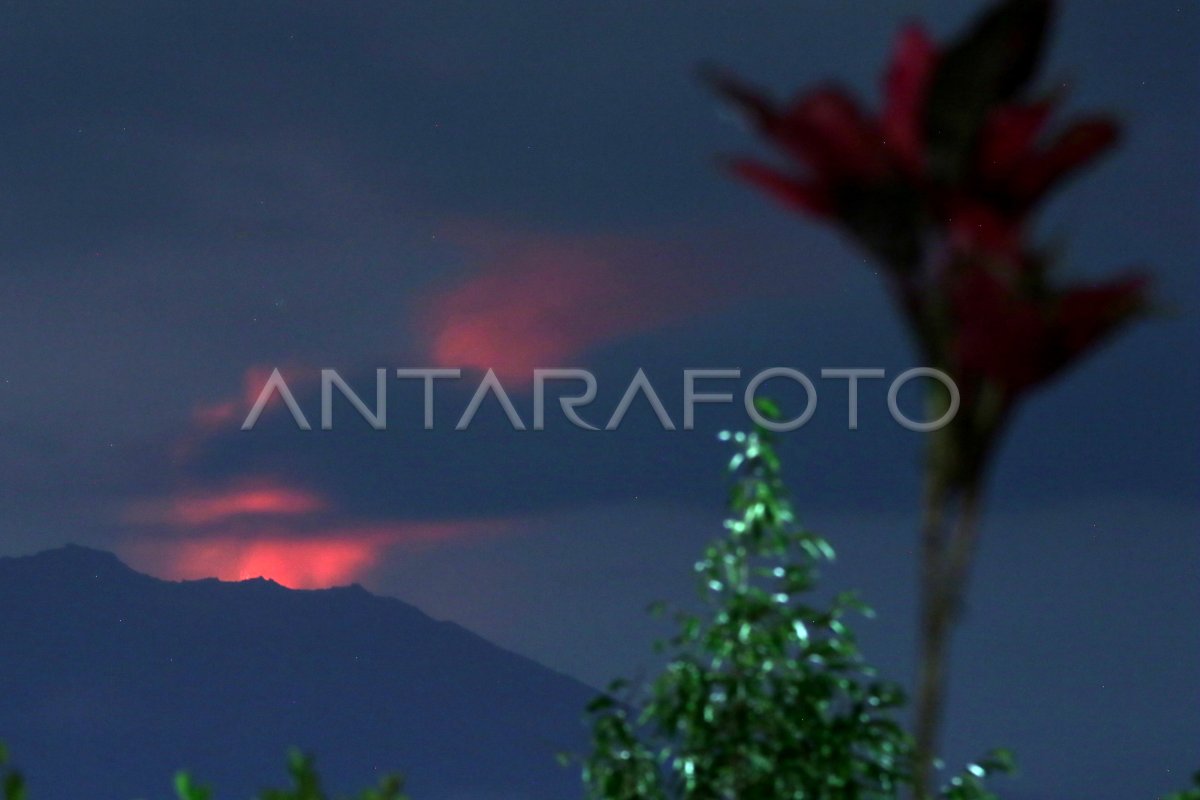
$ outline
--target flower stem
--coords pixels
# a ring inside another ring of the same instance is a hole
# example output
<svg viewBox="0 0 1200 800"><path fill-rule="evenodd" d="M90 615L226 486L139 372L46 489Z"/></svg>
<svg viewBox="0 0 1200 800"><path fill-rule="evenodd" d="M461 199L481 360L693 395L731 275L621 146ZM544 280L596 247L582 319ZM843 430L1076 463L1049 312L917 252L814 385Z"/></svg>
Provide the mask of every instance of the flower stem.
<svg viewBox="0 0 1200 800"><path fill-rule="evenodd" d="M944 484L937 469L930 469L923 500L921 542L918 678L915 712L914 800L932 800L936 795L936 772L935 767L947 694L951 635L960 615L978 535L979 495L977 482L952 490ZM955 511L952 523L947 518Z"/></svg>

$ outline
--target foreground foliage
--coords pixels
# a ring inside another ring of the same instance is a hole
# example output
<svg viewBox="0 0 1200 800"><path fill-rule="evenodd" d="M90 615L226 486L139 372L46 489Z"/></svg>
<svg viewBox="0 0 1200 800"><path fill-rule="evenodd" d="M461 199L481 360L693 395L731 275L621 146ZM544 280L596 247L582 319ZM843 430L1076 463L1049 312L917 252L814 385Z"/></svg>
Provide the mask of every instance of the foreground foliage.
<svg viewBox="0 0 1200 800"><path fill-rule="evenodd" d="M280 789L263 789L254 800L333 800L323 788L312 757L294 750L289 756L288 771L292 783L291 787ZM409 800L403 789L403 779L397 775L390 775L383 778L376 787L364 790L355 795L337 800ZM4 745L0 743L0 778L3 800L26 800L26 788L21 775L14 770L7 768L7 752ZM188 772L179 772L174 780L177 800L212 800L213 794L209 786L197 783Z"/></svg>
<svg viewBox="0 0 1200 800"><path fill-rule="evenodd" d="M322 787L320 778L316 770L313 757L294 750L289 754L288 771L292 784L291 788L262 790L255 800L331 800L329 796ZM403 779L397 775L384 776L376 787L366 789L344 800L409 800L403 791ZM181 772L176 775L175 786L178 800L211 800L212 794L210 787L196 783L189 773Z"/></svg>
<svg viewBox="0 0 1200 800"><path fill-rule="evenodd" d="M1193 775L1191 788L1180 792L1172 793L1163 797L1162 800L1200 800L1200 770Z"/></svg>
<svg viewBox="0 0 1200 800"><path fill-rule="evenodd" d="M685 798L787 798L852 800L895 797L911 782L912 740L894 718L906 699L897 684L879 679L860 654L848 622L853 615L871 613L852 593L842 593L823 605L813 597L820 565L834 558L829 542L798 524L781 478L780 463L766 429L721 436L737 445L729 467L734 479L726 534L709 545L697 565L706 613L677 615L678 632L662 646L671 654L664 672L645 689L645 696L631 696L628 684L618 681L592 703L593 752L584 762L584 779L591 797L611 800ZM942 795L951 800L991 799L982 782L991 773L1011 770L1009 754L999 751L952 780ZM759 407L766 418L779 416L770 402Z"/></svg>

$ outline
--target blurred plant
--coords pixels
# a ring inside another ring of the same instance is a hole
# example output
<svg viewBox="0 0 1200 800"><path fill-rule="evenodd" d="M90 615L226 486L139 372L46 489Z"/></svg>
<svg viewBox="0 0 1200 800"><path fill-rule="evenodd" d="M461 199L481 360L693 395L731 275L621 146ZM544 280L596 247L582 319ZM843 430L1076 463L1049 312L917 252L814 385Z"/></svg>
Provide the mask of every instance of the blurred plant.
<svg viewBox="0 0 1200 800"><path fill-rule="evenodd" d="M1192 788L1183 791L1172 793L1163 796L1160 800L1200 800L1200 770L1192 776Z"/></svg>
<svg viewBox="0 0 1200 800"><path fill-rule="evenodd" d="M313 758L298 751L289 753L288 770L293 786L285 789L265 789L257 795L256 800L329 800L329 796L322 788ZM0 742L0 777L3 800L25 800L26 794L24 781L18 772L7 767L8 755L5 745ZM383 778L375 788L369 788L353 796L349 800L409 800L403 791L403 779L395 774ZM212 800L213 793L209 786L197 783L187 772L179 772L175 778L175 789L178 800Z"/></svg>
<svg viewBox="0 0 1200 800"><path fill-rule="evenodd" d="M257 795L256 800L329 800L329 795L324 791L312 757L295 750L289 754L288 770L293 786L283 789L264 789ZM403 791L403 779L395 775L390 775L383 778L375 788L369 788L353 796L351 800L408 800ZM211 800L212 794L210 787L196 783L188 772L179 772L175 779L175 787L178 800Z"/></svg>
<svg viewBox="0 0 1200 800"><path fill-rule="evenodd" d="M883 110L877 118L868 117L849 94L833 85L815 89L782 106L723 73L710 76L716 89L744 111L762 135L794 164L782 170L746 158L732 161L732 171L789 206L841 228L886 266L887 279L925 363L950 375L959 389L962 404L952 422L929 436L921 532L919 676L916 701L917 797L929 798L946 687L949 638L960 611L975 550L985 473L1000 434L1020 400L1146 308L1146 278L1134 275L1099 283L1061 285L1052 280L1053 256L1029 242L1033 214L1047 194L1115 144L1119 126L1104 115L1081 119L1049 138L1044 134L1059 95L1033 95L1029 85L1041 62L1051 11L1049 0L1004 0L984 15L964 36L940 48L916 24L903 30L883 82ZM953 401L939 383L927 398L932 418L940 418Z"/></svg>
<svg viewBox="0 0 1200 800"><path fill-rule="evenodd" d="M18 772L8 766L8 754L6 746L0 741L0 790L2 794L3 800L26 800L26 790L23 778Z"/></svg>
<svg viewBox="0 0 1200 800"><path fill-rule="evenodd" d="M853 613L871 613L853 594L843 593L824 606L812 600L820 564L835 557L829 542L797 524L780 475L780 465L769 432L760 428L751 433L721 434L738 448L729 465L734 477L726 535L710 544L696 565L707 613L677 615L678 633L661 645L672 657L645 697L626 698L630 685L619 680L592 703L593 751L584 762L584 780L591 797L613 800L684 798L765 798L862 800L897 797L901 787L910 781L911 740L893 717L905 698L897 685L879 679L861 656L846 620ZM981 777L1007 766L1007 755L972 766L947 789L946 799L987 800ZM779 419L776 408L766 400L758 406L765 419Z"/></svg>

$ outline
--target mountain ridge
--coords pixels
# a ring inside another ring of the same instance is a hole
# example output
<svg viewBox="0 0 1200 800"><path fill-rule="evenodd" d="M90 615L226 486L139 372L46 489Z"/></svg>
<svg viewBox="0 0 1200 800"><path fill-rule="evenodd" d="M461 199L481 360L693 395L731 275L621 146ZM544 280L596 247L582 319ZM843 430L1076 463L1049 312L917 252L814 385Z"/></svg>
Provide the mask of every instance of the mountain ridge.
<svg viewBox="0 0 1200 800"><path fill-rule="evenodd" d="M332 790L359 789L385 772L403 771L417 800L569 798L580 795L578 776L555 765L554 753L584 746L583 707L595 691L576 680L498 646L452 622L436 620L401 599L376 595L358 584L314 590L290 589L267 579L166 581L133 570L112 553L75 544L30 555L0 558L0 734L30 778L31 797L56 800L85 792L98 799L164 796L174 770L185 767L216 788L218 797L247 796L266 784L281 783L283 752L292 745L314 752Z"/></svg>

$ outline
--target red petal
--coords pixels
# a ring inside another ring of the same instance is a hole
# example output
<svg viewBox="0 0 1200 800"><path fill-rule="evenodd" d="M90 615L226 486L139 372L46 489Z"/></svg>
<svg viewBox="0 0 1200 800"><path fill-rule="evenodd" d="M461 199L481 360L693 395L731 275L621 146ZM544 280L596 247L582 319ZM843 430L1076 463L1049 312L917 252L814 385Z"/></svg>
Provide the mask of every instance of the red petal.
<svg viewBox="0 0 1200 800"><path fill-rule="evenodd" d="M777 138L803 158L814 170L832 180L844 177L869 180L881 178L890 171L878 133L850 96L836 87L826 87L806 94L796 101L783 119Z"/></svg>
<svg viewBox="0 0 1200 800"><path fill-rule="evenodd" d="M761 129L768 129L780 117L773 102L765 95L725 73L714 70L706 70L703 76L716 92L741 109Z"/></svg>
<svg viewBox="0 0 1200 800"><path fill-rule="evenodd" d="M949 215L948 230L950 247L960 256L981 251L991 254L1005 256L1014 261L1020 258L1022 227L1020 221L1004 215L991 207L959 197L949 202Z"/></svg>
<svg viewBox="0 0 1200 800"><path fill-rule="evenodd" d="M801 97L782 113L765 95L722 73L709 72L705 77L716 91L741 109L772 142L829 181L843 176L871 178L886 174L887 166L881 154L878 137L851 97L839 89L827 88L815 91Z"/></svg>
<svg viewBox="0 0 1200 800"><path fill-rule="evenodd" d="M961 276L951 295L956 322L955 350L961 368L966 374L986 378L1010 393L1016 392L1039 380L1043 371L1040 354L1046 338L1047 326L1041 309L1033 299L1017 293L1013 285L1000 279L984 267L972 264Z"/></svg>
<svg viewBox="0 0 1200 800"><path fill-rule="evenodd" d="M736 160L730 165L735 174L741 178L765 191L787 206L824 218L832 217L834 213L833 201L828 191L818 183L807 183L783 174L758 162L747 160Z"/></svg>
<svg viewBox="0 0 1200 800"><path fill-rule="evenodd" d="M1136 275L1112 281L1105 284L1083 288L1075 288L1064 291L1059 299L1057 321L1064 359L1073 359L1096 344L1120 325L1145 308L1149 280L1146 276Z"/></svg>
<svg viewBox="0 0 1200 800"><path fill-rule="evenodd" d="M1007 106L996 109L991 113L983 131L980 146L978 170L982 177L989 180L1004 180L1027 157L1053 109L1053 103L1048 100L1036 104Z"/></svg>
<svg viewBox="0 0 1200 800"><path fill-rule="evenodd" d="M1134 276L1091 287L1064 290L1048 305L1034 296L1023 294L1017 284L1004 281L985 269L972 267L962 274L951 295L956 321L956 351L960 367L967 375L981 376L996 383L1012 396L1057 374L1146 307L1147 278Z"/></svg>
<svg viewBox="0 0 1200 800"><path fill-rule="evenodd" d="M883 90L884 101L880 124L887 145L897 157L903 167L913 173L920 172L924 162L923 131L923 119L925 98L937 57L934 43L924 29L917 25L910 25L903 29L897 39L891 62L885 74Z"/></svg>
<svg viewBox="0 0 1200 800"><path fill-rule="evenodd" d="M1014 196L1023 203L1031 203L1037 200L1057 182L1094 159L1117 143L1119 128L1115 122L1106 118L1094 118L1077 123L1061 134L1045 152L1025 161L1013 175L1011 184Z"/></svg>

